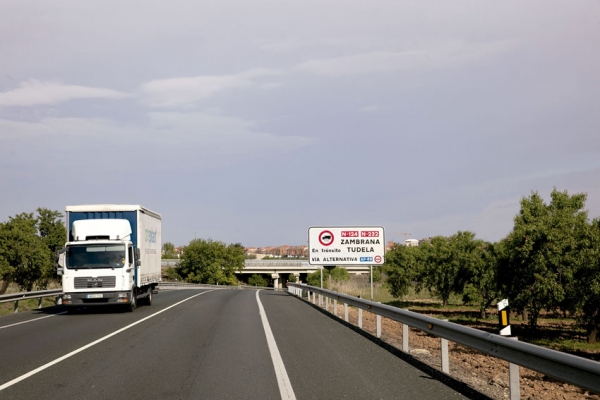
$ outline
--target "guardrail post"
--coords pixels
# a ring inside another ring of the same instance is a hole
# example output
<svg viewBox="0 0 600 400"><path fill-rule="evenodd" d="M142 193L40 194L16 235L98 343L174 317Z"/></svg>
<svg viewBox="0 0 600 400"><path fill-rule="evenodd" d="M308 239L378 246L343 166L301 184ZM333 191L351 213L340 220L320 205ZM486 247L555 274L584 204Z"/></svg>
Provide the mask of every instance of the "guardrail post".
<svg viewBox="0 0 600 400"><path fill-rule="evenodd" d="M403 351L408 353L409 351L409 328L407 324L402 324L402 349Z"/></svg>
<svg viewBox="0 0 600 400"><path fill-rule="evenodd" d="M443 338L441 338L441 363L442 371L447 374L449 374L449 363L448 344L448 340ZM448 319L444 319L443 321L448 321Z"/></svg>
<svg viewBox="0 0 600 400"><path fill-rule="evenodd" d="M329 297L326 297L326 311L329 311Z"/></svg>
<svg viewBox="0 0 600 400"><path fill-rule="evenodd" d="M519 365L511 363L509 363L509 377L510 399L513 400L520 400L520 378ZM514 340L518 340L518 337L509 337L509 339Z"/></svg>
<svg viewBox="0 0 600 400"><path fill-rule="evenodd" d="M36 308L40 309L42 306L42 297L39 297L38 300L38 307Z"/></svg>
<svg viewBox="0 0 600 400"><path fill-rule="evenodd" d="M349 320L348 315L348 304L346 303L344 303L344 317L346 322L350 321Z"/></svg>
<svg viewBox="0 0 600 400"><path fill-rule="evenodd" d="M381 333L382 335L381 328L381 315L376 315L376 334L377 338L381 338Z"/></svg>
<svg viewBox="0 0 600 400"><path fill-rule="evenodd" d="M360 308L358 308L358 324L359 328L363 329L362 328L362 311L364 311Z"/></svg>
<svg viewBox="0 0 600 400"><path fill-rule="evenodd" d="M18 313L18 308L19 300L16 300L14 303L14 313Z"/></svg>
<svg viewBox="0 0 600 400"><path fill-rule="evenodd" d="M319 307L322 307L323 304L322 299L322 294L319 294Z"/></svg>
<svg viewBox="0 0 600 400"><path fill-rule="evenodd" d="M313 304L316 304L316 292L313 292Z"/></svg>
<svg viewBox="0 0 600 400"><path fill-rule="evenodd" d="M337 303L337 299L334 299L334 303L333 310L334 316L338 317L337 316L338 308Z"/></svg>

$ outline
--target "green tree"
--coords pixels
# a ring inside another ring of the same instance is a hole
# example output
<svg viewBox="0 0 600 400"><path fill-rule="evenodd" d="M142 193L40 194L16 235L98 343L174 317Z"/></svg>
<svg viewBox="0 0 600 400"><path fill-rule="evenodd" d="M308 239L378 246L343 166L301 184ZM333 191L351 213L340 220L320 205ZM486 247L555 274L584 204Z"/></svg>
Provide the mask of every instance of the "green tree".
<svg viewBox="0 0 600 400"><path fill-rule="evenodd" d="M31 291L36 283L38 288L46 288L53 271L53 254L38 234L37 220L32 213L22 213L9 218L9 222L0 224L0 261L0 270L2 274L3 284L1 289L5 291L11 281L17 283L22 291Z"/></svg>
<svg viewBox="0 0 600 400"><path fill-rule="evenodd" d="M245 251L244 246L240 243L235 243L227 246L226 248L225 259L223 264L223 268L224 272L228 279L232 278L232 283L237 283L237 279L235 277L235 273L240 272L244 269L245 265Z"/></svg>
<svg viewBox="0 0 600 400"><path fill-rule="evenodd" d="M399 244L395 244L386 254L383 269L387 276L385 283L393 297L398 298L405 296L413 285L415 279L420 268L419 253L419 247L410 247Z"/></svg>
<svg viewBox="0 0 600 400"><path fill-rule="evenodd" d="M594 219L588 227L588 231L581 242L581 252L583 256L583 261L576 270L572 285L567 286L567 299L568 309L575 314L579 326L586 330L588 340L589 344L598 342L598 335L600 331L600 219Z"/></svg>
<svg viewBox="0 0 600 400"><path fill-rule="evenodd" d="M320 287L321 287L321 271L319 268L319 270L307 275L307 284L311 286ZM328 283L329 271L323 268L322 272L323 276L323 288L327 289L328 287Z"/></svg>
<svg viewBox="0 0 600 400"><path fill-rule="evenodd" d="M248 280L248 285L253 286L263 287L267 287L268 283L267 279L263 276L259 274L253 274Z"/></svg>
<svg viewBox="0 0 600 400"><path fill-rule="evenodd" d="M574 283L574 274L584 261L581 247L588 225L587 211L583 210L587 195L583 194L568 195L567 191L561 192L554 189L551 194L551 202L547 205L536 191L530 197L522 199L520 213L515 218L513 231L507 236L505 254L499 265L498 275L504 291L514 309L521 312L526 307L531 315L530 324L534 331L536 327L541 309L553 310L565 306L568 301L567 291Z"/></svg>
<svg viewBox="0 0 600 400"><path fill-rule="evenodd" d="M50 251L51 263L54 264L54 257L55 251L63 248L67 239L66 236L67 235L65 226L62 218L65 216L60 212L44 208L38 208L37 211L38 215L37 220L37 225L38 233L42 241ZM41 287L46 287L49 277L45 277L39 282ZM57 279L54 269L52 278Z"/></svg>
<svg viewBox="0 0 600 400"><path fill-rule="evenodd" d="M337 266L336 267L332 269L329 275L332 281L336 283L340 283L349 281L352 278L346 268Z"/></svg>
<svg viewBox="0 0 600 400"><path fill-rule="evenodd" d="M162 254L161 258L164 259L176 259L178 258L177 254L175 250L175 246L173 243L169 242L165 242L162 246Z"/></svg>
<svg viewBox="0 0 600 400"><path fill-rule="evenodd" d="M475 256L470 265L470 270L463 292L463 302L466 304L478 304L481 318L487 318L486 310L498 297L498 280L497 276L498 260L498 247L502 246L502 242L496 244L488 243L483 243L477 250L473 249L474 255Z"/></svg>
<svg viewBox="0 0 600 400"><path fill-rule="evenodd" d="M162 275L164 279L168 281L172 281L181 280L181 278L177 272L177 269L173 267L169 267L164 270Z"/></svg>
<svg viewBox="0 0 600 400"><path fill-rule="evenodd" d="M417 291L424 287L442 300L443 306L447 306L449 298L455 287L455 281L460 271L460 267L457 261L453 258L453 254L449 240L441 236L436 236L428 243L424 243L419 246L422 265L417 282Z"/></svg>
<svg viewBox="0 0 600 400"><path fill-rule="evenodd" d="M467 231L459 232L449 238L439 236L432 238L430 243L423 243L420 247L420 258L422 266L417 277L417 291L424 287L442 300L443 306L447 305L451 293L462 294L466 285L480 262L480 252L483 242L475 239L475 234Z"/></svg>
<svg viewBox="0 0 600 400"><path fill-rule="evenodd" d="M66 242L66 229L62 218L65 216L60 212L44 208L38 208L37 226L39 235L52 254L57 250L63 248Z"/></svg>
<svg viewBox="0 0 600 400"><path fill-rule="evenodd" d="M194 239L185 247L176 272L185 280L190 282L210 284L226 284L228 285L237 284L237 280L234 272L243 270L245 264L243 247L239 244L232 244L227 246L222 242L209 239Z"/></svg>

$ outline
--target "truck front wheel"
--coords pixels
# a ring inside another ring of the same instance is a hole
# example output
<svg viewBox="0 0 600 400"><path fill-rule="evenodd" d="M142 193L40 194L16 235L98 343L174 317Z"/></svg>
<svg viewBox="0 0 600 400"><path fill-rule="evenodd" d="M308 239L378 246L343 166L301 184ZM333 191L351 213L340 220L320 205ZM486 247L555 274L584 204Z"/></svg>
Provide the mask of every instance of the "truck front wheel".
<svg viewBox="0 0 600 400"><path fill-rule="evenodd" d="M136 308L137 304L137 300L135 292L135 290L132 290L131 294L131 298L129 308L128 306L128 311L131 312Z"/></svg>

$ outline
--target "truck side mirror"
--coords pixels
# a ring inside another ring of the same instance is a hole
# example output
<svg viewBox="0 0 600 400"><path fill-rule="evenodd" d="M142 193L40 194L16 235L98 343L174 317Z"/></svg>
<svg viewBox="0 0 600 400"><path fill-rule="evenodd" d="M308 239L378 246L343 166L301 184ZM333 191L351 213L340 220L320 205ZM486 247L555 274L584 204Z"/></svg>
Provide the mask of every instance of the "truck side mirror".
<svg viewBox="0 0 600 400"><path fill-rule="evenodd" d="M66 250L67 249L64 248L57 250L55 252L55 268L64 268L65 266L65 262Z"/></svg>

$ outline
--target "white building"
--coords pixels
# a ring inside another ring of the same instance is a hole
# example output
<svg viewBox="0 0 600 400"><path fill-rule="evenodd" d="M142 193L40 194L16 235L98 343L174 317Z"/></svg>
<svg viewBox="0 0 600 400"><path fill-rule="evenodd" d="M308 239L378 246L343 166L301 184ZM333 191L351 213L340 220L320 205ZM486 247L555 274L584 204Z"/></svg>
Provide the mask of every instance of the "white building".
<svg viewBox="0 0 600 400"><path fill-rule="evenodd" d="M414 247L419 246L419 241L416 239L408 239L404 240L404 245L410 247Z"/></svg>

